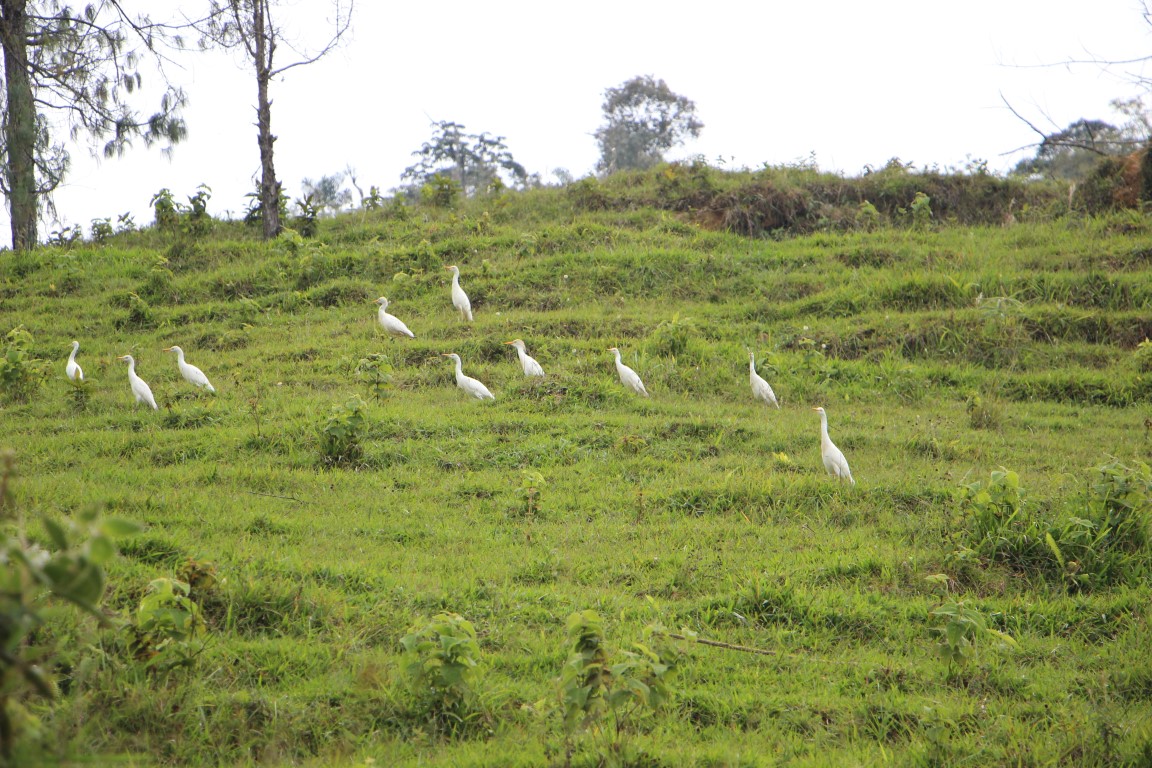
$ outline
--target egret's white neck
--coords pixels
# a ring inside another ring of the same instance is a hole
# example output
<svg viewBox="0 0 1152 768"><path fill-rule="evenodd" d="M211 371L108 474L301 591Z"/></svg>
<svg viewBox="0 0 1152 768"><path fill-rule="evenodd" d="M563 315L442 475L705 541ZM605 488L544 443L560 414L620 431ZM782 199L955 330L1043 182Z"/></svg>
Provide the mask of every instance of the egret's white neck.
<svg viewBox="0 0 1152 768"><path fill-rule="evenodd" d="M79 346L78 343L74 343L69 358L70 361L73 362L75 361L75 357L78 351Z"/></svg>
<svg viewBox="0 0 1152 768"><path fill-rule="evenodd" d="M822 412L820 413L821 421L821 434L822 440L827 441L829 440L828 427L828 422L826 413Z"/></svg>

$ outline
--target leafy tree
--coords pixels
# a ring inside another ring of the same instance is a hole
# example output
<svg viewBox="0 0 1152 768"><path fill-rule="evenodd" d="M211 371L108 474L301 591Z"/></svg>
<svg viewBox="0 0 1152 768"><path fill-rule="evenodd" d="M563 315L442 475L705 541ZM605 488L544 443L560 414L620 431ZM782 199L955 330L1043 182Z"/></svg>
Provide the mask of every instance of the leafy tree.
<svg viewBox="0 0 1152 768"><path fill-rule="evenodd" d="M334 213L344 206L352 203L352 194L351 190L341 188L346 173L342 172L324 176L315 181L307 178L302 180L302 186L306 197L311 197L312 205L318 210L328 209Z"/></svg>
<svg viewBox="0 0 1152 768"><path fill-rule="evenodd" d="M1121 130L1113 124L1099 120L1090 120L1082 118L1070 124L1065 128L1045 136L1038 146L1035 156L1021 161L1013 171L1019 174L1038 174L1052 178L1068 180L1080 180L1086 178L1102 157L1122 154L1126 146Z"/></svg>
<svg viewBox="0 0 1152 768"><path fill-rule="evenodd" d="M68 124L72 139L84 134L105 142L102 151L107 158L121 154L138 137L147 145L164 141L170 146L186 137L186 127L179 114L186 100L182 91L167 84L156 111L145 117L132 108L128 100L143 84L141 68L163 44L180 45L177 29L144 16L133 17L119 0L88 4L79 12L59 0L0 0L0 42L4 53L3 162L0 184L9 203L13 249L24 250L36 245L38 213L42 204L51 207L51 193L60 185L69 167L69 152L53 135L54 126Z"/></svg>
<svg viewBox="0 0 1152 768"><path fill-rule="evenodd" d="M467 197L488 189L494 185L507 183L499 176L502 172L511 178L511 186L526 186L529 177L524 167L515 160L501 137L488 134L466 134L464 125L449 121L432 122L433 138L412 154L420 160L405 170L401 178L422 186L438 175L456 182Z"/></svg>
<svg viewBox="0 0 1152 768"><path fill-rule="evenodd" d="M683 96L675 94L664 81L648 75L634 77L616 88L607 88L602 109L606 122L594 134L600 149L601 156L596 170L609 174L619 170L648 168L663 161L663 153L690 138L698 137L704 125L697 119L694 102Z"/></svg>
<svg viewBox="0 0 1152 768"><path fill-rule="evenodd" d="M354 0L332 0L334 11L332 23L333 31L325 44L316 52L299 52L289 43L289 48L300 56L290 63L277 66L274 62L276 51L285 37L285 30L274 21L275 0L210 0L210 13L206 20L196 23L196 27L204 36L204 43L241 49L253 65L257 83L257 115L258 143L261 163L260 206L264 238L269 239L278 235L282 229L280 200L282 195L282 186L276 175L273 146L276 139L271 130L271 104L269 86L272 79L295 67L314 63L336 47L350 27Z"/></svg>

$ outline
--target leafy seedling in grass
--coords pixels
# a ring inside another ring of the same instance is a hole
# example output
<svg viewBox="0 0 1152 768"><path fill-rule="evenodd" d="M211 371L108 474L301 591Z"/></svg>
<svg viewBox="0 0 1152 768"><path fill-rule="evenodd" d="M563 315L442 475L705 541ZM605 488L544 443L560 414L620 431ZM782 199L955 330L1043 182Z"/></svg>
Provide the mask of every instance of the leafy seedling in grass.
<svg viewBox="0 0 1152 768"><path fill-rule="evenodd" d="M414 625L400 640L405 660L404 672L419 711L430 719L438 730L455 735L473 726L481 714L476 705L476 696L473 686L476 670L480 662L480 652L474 625L459 614L445 612L435 615L428 623Z"/></svg>
<svg viewBox="0 0 1152 768"><path fill-rule="evenodd" d="M543 475L536 470L524 469L521 473L521 482L519 490L521 501L520 514L524 517L533 519L539 516L541 510L540 503L541 488L546 484Z"/></svg>
<svg viewBox="0 0 1152 768"><path fill-rule="evenodd" d="M1009 635L989 627L983 614L979 611L960 602L953 602L940 605L932 611L932 615L942 620L944 625L930 628L930 632L937 640L936 649L939 654L948 664L948 673L950 678L957 667L962 666L976 657L979 644L994 639L1016 648L1016 641Z"/></svg>
<svg viewBox="0 0 1152 768"><path fill-rule="evenodd" d="M204 645L200 639L206 627L199 606L189 596L191 587L186 583L172 578L158 578L151 582L135 613L134 621L129 628L133 637L131 645L135 658L144 663L153 672L164 674L181 667L191 667Z"/></svg>
<svg viewBox="0 0 1152 768"><path fill-rule="evenodd" d="M609 654L605 644L602 619L593 610L572 613L567 623L570 654L558 680L563 710L566 739L566 765L570 765L577 733L588 732L596 743L601 765L620 766L629 764L627 738L634 732L640 715L655 713L671 700L673 693L671 682L680 653L672 647L658 647L661 638L666 636L661 627L654 625L645 628L645 642L633 643L631 649Z"/></svg>
<svg viewBox="0 0 1152 768"><path fill-rule="evenodd" d="M392 367L389 357L379 353L375 353L360 359L355 369L358 377L367 384L370 396L378 403L387 395L387 391L391 381Z"/></svg>
<svg viewBox="0 0 1152 768"><path fill-rule="evenodd" d="M344 465L353 463L361 459L363 455L362 440L366 431L365 402L359 397L354 395L342 404L334 405L327 419L320 429L322 459L326 465Z"/></svg>

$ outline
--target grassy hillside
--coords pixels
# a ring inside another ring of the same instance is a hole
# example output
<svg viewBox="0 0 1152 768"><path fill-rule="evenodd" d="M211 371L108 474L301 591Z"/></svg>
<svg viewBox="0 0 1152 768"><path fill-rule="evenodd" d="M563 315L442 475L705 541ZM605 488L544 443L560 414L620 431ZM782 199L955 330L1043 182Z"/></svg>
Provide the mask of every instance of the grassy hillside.
<svg viewBox="0 0 1152 768"><path fill-rule="evenodd" d="M59 611L33 637L56 651L57 700L21 699L39 723L20 726L21 748L39 755L120 757L125 765L696 765L1148 765L1152 760L1149 422L1152 393L1152 224L1140 216L1022 222L1012 227L913 226L770 240L705 230L688 217L643 206L589 211L576 196L547 191L469 202L463 209L359 212L322 223L318 239L262 243L236 224L199 238L145 230L98 245L0 255L1 333L23 325L29 371L44 360L43 379L4 392L0 445L15 450L14 509L60 521L90 507L144 526L109 564L105 607L131 623L150 582L160 577L189 579L207 627L201 645L168 643ZM566 721L562 672L572 652L565 621L586 609L602 618L609 664L614 707ZM651 638L648 644L672 667L671 700L650 709L662 668L626 654L651 625L748 650ZM846 455L858 484L841 486L822 471L816 404L828 409L831 437ZM418 338L394 340L379 333L372 301L383 294ZM494 403L469 400L454 386L449 351L496 394ZM134 408L123 355L133 354L161 409ZM459 264L476 322L462 325L450 304L448 264ZM400 644L442 612L460 614L476 629L475 649L459 623L441 623L413 653ZM217 396L197 392L178 377L173 343L216 384ZM639 399L617 381L609 346L618 346L653 396ZM748 351L783 403L777 411L750 398ZM528 382L505 341L521 337L549 376ZM478 660L460 684L436 680L433 648L443 648L451 671ZM78 393L63 376L72 338L88 381ZM426 673L412 684L408 667L423 652Z"/></svg>

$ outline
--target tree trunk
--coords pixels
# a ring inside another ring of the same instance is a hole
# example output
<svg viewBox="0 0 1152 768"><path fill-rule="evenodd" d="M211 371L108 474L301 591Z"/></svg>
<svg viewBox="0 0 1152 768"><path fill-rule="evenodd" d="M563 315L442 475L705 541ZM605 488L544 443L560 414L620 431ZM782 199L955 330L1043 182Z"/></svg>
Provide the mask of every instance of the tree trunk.
<svg viewBox="0 0 1152 768"><path fill-rule="evenodd" d="M13 249L19 251L31 249L37 242L37 216L38 212L35 167L36 135L36 115L27 57L27 31L26 0L0 0L0 41L3 45L7 112L3 126L7 150L6 168Z"/></svg>
<svg viewBox="0 0 1152 768"><path fill-rule="evenodd" d="M261 165L261 201L264 239L270 239L279 235L282 229L279 210L281 186L276 177L273 147L276 138L271 131L271 104L268 91L271 74L274 41L272 28L265 0L255 0L253 11L253 27L255 63L258 88L257 126Z"/></svg>

